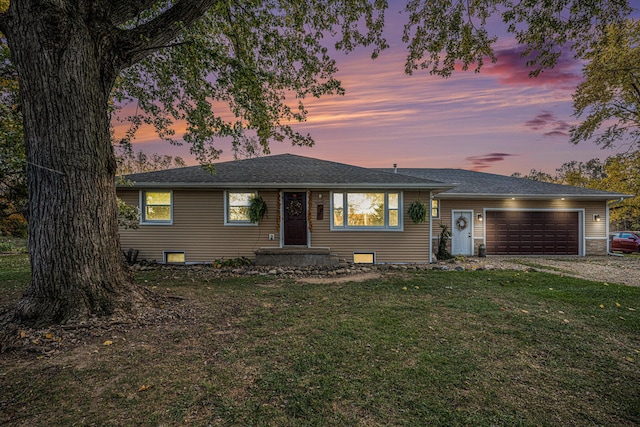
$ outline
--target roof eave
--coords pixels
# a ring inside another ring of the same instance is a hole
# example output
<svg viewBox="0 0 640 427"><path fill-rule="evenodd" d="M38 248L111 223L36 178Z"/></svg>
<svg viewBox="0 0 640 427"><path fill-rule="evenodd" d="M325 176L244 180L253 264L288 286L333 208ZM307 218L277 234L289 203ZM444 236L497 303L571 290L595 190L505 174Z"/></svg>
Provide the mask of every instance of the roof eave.
<svg viewBox="0 0 640 427"><path fill-rule="evenodd" d="M524 194L492 193L442 193L439 198L446 199L505 199L528 200L544 200L553 199L580 200L609 200L630 198L634 197L633 195L617 193L601 194L564 194L560 193L554 194Z"/></svg>
<svg viewBox="0 0 640 427"><path fill-rule="evenodd" d="M452 185L432 184L420 183L259 183L243 182L221 183L196 183L174 182L133 182L133 183L117 185L117 189L125 189L129 188L134 189L148 188L185 189L248 189L246 188L265 189L299 188L310 189L392 189L399 190L410 189L436 191L447 191L455 187Z"/></svg>

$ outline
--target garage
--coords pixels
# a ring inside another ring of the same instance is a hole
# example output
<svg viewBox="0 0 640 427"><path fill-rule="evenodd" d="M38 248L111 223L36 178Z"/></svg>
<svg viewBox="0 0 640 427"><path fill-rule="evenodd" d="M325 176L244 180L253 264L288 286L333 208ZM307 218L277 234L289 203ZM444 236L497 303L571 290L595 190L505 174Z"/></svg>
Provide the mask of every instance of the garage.
<svg viewBox="0 0 640 427"><path fill-rule="evenodd" d="M486 213L486 249L488 255L579 255L580 242L579 211L531 211L489 210Z"/></svg>

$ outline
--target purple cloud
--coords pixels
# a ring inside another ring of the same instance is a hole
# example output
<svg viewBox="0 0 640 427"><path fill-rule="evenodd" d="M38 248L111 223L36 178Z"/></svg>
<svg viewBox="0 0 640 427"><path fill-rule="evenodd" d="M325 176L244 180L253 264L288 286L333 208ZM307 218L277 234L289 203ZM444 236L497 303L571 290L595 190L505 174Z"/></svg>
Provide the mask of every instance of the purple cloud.
<svg viewBox="0 0 640 427"><path fill-rule="evenodd" d="M499 83L505 84L535 86L551 86L560 88L573 90L580 82L582 78L579 68L579 64L568 52L560 56L554 68L545 70L536 77L529 77L529 72L533 70L526 65L528 58L522 56L523 48L520 46L501 50L495 52L498 61L494 64L487 64L480 72L496 76Z"/></svg>
<svg viewBox="0 0 640 427"><path fill-rule="evenodd" d="M516 154L502 153L490 153L482 155L466 157L465 160L471 163L471 170L478 171L484 170L492 166L494 163L502 161L507 157L517 156Z"/></svg>
<svg viewBox="0 0 640 427"><path fill-rule="evenodd" d="M551 130L543 133L544 136L555 137L567 137L570 126L568 122L558 119L551 111L542 111L533 118L525 122L524 125L529 128L536 131L545 130L550 128Z"/></svg>
<svg viewBox="0 0 640 427"><path fill-rule="evenodd" d="M543 134L543 136L548 137L566 137L569 135L565 132L555 131L551 131Z"/></svg>

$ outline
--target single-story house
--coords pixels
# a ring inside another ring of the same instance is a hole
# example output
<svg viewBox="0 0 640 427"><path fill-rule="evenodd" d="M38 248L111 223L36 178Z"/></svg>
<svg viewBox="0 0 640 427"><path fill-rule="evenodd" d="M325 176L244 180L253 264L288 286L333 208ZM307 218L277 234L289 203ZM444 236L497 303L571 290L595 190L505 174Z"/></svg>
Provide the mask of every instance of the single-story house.
<svg viewBox="0 0 640 427"><path fill-rule="evenodd" d="M217 259L243 257L255 259L256 255L297 250L301 253L326 252L341 258L358 262L393 263L423 263L433 261L442 225L446 225L452 233L449 249L453 255L477 255L482 244L487 255L606 255L608 250L608 205L629 195L458 169L373 169L288 154L217 163L214 174L199 166L127 175L124 183L118 185L117 195L127 203L140 209L140 223L137 229L121 229L121 247L139 250L139 258L168 262L210 262ZM257 223L249 220L249 204L257 195L265 201L267 214ZM418 200L430 207L425 223L415 223L408 214L410 205Z"/></svg>

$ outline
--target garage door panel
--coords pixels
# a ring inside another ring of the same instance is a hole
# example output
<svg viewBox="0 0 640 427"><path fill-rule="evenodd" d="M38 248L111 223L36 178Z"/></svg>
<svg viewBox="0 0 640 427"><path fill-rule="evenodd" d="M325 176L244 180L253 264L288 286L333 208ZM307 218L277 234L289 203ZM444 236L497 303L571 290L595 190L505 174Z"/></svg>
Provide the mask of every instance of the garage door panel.
<svg viewBox="0 0 640 427"><path fill-rule="evenodd" d="M548 211L486 211L486 245L488 254L501 255L524 255L528 254L543 255L577 255L579 250L579 212Z"/></svg>

